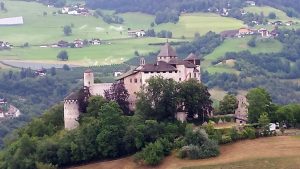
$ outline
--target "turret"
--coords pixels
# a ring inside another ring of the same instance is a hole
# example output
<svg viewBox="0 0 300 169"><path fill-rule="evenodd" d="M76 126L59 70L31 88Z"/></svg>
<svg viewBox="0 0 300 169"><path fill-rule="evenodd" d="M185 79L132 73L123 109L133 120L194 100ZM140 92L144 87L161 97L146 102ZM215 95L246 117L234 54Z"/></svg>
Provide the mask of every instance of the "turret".
<svg viewBox="0 0 300 169"><path fill-rule="evenodd" d="M92 70L90 69L89 69L85 71L84 74L84 87L90 87L94 85L94 75Z"/></svg>
<svg viewBox="0 0 300 169"><path fill-rule="evenodd" d="M184 61L187 61L194 64L198 66L200 66L200 58L197 57L194 53L190 53L187 58L184 59Z"/></svg>
<svg viewBox="0 0 300 169"><path fill-rule="evenodd" d="M64 99L64 125L66 130L71 130L76 128L80 125L79 124L78 120L80 115L79 108L78 97L78 93L74 93L74 92L72 93Z"/></svg>
<svg viewBox="0 0 300 169"><path fill-rule="evenodd" d="M171 59L176 58L177 58L177 55L175 51L170 45L171 44L167 43L165 45L161 47L161 50L157 57L157 62L162 61L166 62L167 64Z"/></svg>

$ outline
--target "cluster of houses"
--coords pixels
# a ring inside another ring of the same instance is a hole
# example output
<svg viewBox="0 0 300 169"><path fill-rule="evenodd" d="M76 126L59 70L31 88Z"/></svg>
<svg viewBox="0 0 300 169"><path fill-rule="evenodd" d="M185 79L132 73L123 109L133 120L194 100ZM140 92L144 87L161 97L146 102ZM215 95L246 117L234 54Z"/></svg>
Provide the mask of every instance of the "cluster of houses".
<svg viewBox="0 0 300 169"><path fill-rule="evenodd" d="M87 40L77 39L72 42L64 41L66 40L61 40L54 44L50 45L51 48L69 48L67 47L76 48L82 48L89 45L100 45L104 43L98 38L94 38L90 40ZM39 47L49 47L44 45L42 46Z"/></svg>
<svg viewBox="0 0 300 169"><path fill-rule="evenodd" d="M278 35L277 29L272 29L274 30L270 31L264 28L258 29L245 28L241 28L237 30L230 30L224 31L220 33L221 37L226 38L233 38L235 37L242 38L246 36L253 35L258 35L262 37L262 38L266 38L277 37Z"/></svg>
<svg viewBox="0 0 300 169"><path fill-rule="evenodd" d="M63 14L74 15L81 15L86 16L90 15L90 13L88 9L88 7L87 9L84 5L76 4L77 5L67 6L63 7L60 12Z"/></svg>
<svg viewBox="0 0 300 169"><path fill-rule="evenodd" d="M21 113L20 112L17 108L13 106L8 104L7 100L4 98L0 98L0 120L5 119L10 119L14 118L19 117Z"/></svg>
<svg viewBox="0 0 300 169"><path fill-rule="evenodd" d="M0 50L9 49L13 48L12 47L12 45L8 42L0 41Z"/></svg>

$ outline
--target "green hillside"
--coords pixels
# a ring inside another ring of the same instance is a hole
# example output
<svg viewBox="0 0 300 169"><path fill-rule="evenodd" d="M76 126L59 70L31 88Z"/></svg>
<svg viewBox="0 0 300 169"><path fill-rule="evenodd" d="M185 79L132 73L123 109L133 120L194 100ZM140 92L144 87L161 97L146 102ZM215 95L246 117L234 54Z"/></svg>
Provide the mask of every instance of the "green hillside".
<svg viewBox="0 0 300 169"><path fill-rule="evenodd" d="M238 73L233 69L232 70L232 65L229 65L225 64L212 66L210 62L214 61L223 56L228 52L238 52L248 50L252 53L254 54L261 53L270 53L275 52L273 53L279 52L281 51L283 46L282 45L278 40L272 39L257 39L256 46L257 47L249 47L247 44L251 37L245 37L247 38L242 38L226 39L223 43L223 44L218 47L210 54L204 57L206 59L205 60L202 65L206 69L211 73L220 72Z"/></svg>
<svg viewBox="0 0 300 169"><path fill-rule="evenodd" d="M23 16L24 20L24 25L18 26L0 27L0 40L11 42L15 46L24 45L27 41L31 47L27 48L22 48L16 47L9 51L0 51L0 59L14 59L50 62L58 62L56 59L58 52L65 49L53 48L41 48L37 46L45 44L52 44L61 40L65 40L71 42L76 39L85 39L98 38L111 41L111 45L95 46L78 49L66 49L70 55L70 59L69 63L84 65L97 64L104 64L119 63L131 58L135 51L144 54L158 50L159 46L148 46L149 43L164 42L167 40L156 38L128 39L127 32L128 28L135 29L152 29L151 24L154 20L154 16L135 12L119 14L124 20L124 24L107 24L101 19L89 16L53 15L60 9L56 8L49 8L41 4L35 2L11 1L5 1L5 5L8 10L7 12L0 12L0 18ZM172 23L157 25L153 27L156 31L165 30L172 31L175 38L180 38L183 36L187 38L192 38L197 31L202 35L209 31L219 32L224 30L241 28L243 26L242 22L235 19L222 17L216 14L200 13L195 13L191 14L185 14L181 16L178 24L170 24ZM72 36L64 36L62 30L65 25L72 25ZM105 13L110 14L114 11L103 11ZM48 16L42 16L45 11Z"/></svg>
<svg viewBox="0 0 300 169"><path fill-rule="evenodd" d="M252 6L244 8L245 11L248 12L259 14L263 13L266 17L267 16L272 12L274 12L276 14L277 18L273 20L290 21L299 21L299 19L295 18L288 17L286 13L278 9L268 6ZM271 20L272 22L272 18Z"/></svg>

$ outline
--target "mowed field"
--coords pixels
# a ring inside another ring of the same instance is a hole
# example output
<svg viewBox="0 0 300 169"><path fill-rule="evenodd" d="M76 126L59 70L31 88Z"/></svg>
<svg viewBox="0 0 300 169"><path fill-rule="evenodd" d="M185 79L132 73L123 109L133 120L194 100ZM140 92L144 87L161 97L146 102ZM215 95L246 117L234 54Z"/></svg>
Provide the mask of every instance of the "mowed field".
<svg viewBox="0 0 300 169"><path fill-rule="evenodd" d="M129 157L117 160L104 162L95 163L87 165L76 167L70 167L73 169L116 169L114 168L123 169L252 169L256 168L265 169L298 169L300 165L300 138L291 136L279 136L277 137L273 137L263 138L252 140L241 141L236 143L221 146L221 155L215 158L206 159L202 160L185 160L179 159L173 155L166 158L159 166L153 167L138 166L138 165L134 163L132 157Z"/></svg>

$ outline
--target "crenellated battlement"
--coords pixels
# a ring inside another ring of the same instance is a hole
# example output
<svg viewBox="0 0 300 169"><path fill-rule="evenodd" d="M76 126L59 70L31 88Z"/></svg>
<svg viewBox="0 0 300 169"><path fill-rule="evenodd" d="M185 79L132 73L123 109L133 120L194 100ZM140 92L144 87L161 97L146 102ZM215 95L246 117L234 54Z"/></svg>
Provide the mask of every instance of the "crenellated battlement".
<svg viewBox="0 0 300 169"><path fill-rule="evenodd" d="M64 100L64 103L67 104L78 104L78 100Z"/></svg>

